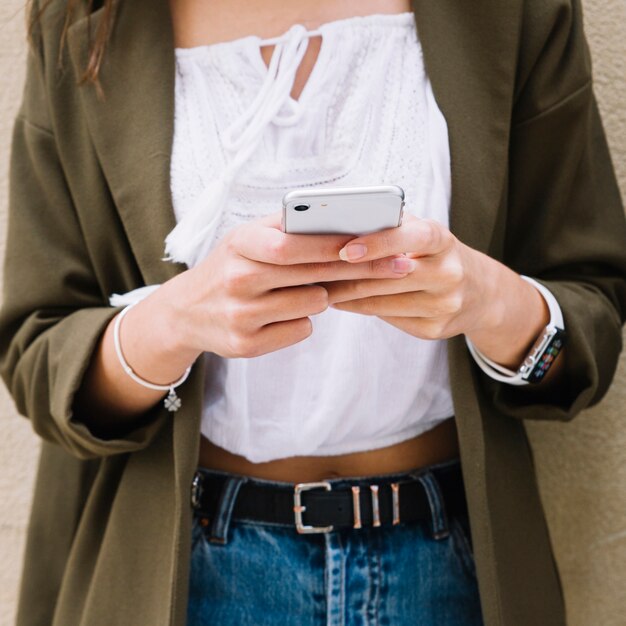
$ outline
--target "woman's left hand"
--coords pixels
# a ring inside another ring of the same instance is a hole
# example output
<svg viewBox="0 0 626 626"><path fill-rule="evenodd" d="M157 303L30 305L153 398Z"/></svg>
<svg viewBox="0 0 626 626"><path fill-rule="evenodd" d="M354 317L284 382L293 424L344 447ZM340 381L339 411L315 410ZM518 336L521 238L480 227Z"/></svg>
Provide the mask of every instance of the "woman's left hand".
<svg viewBox="0 0 626 626"><path fill-rule="evenodd" d="M398 266L409 270L409 274L400 280L351 280L325 284L329 297L329 303L337 309L378 317L412 335L424 339L442 339L461 334L466 334L484 354L506 366L516 367L550 318L545 303L537 290L504 265L462 243L444 226L434 221L407 216L402 226L350 240L339 255L346 262L360 262L395 256Z"/></svg>

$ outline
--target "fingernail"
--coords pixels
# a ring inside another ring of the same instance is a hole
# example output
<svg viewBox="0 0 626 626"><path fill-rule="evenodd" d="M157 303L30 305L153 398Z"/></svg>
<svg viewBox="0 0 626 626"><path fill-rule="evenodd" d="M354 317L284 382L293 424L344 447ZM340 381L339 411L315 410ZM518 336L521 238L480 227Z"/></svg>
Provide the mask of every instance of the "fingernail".
<svg viewBox="0 0 626 626"><path fill-rule="evenodd" d="M412 259L403 257L393 259L392 264L392 270L397 273L401 273L404 274L412 272L416 267L416 262Z"/></svg>
<svg viewBox="0 0 626 626"><path fill-rule="evenodd" d="M363 257L367 254L367 247L362 244L349 244L341 249L339 253L340 259L346 261L351 261L359 259Z"/></svg>

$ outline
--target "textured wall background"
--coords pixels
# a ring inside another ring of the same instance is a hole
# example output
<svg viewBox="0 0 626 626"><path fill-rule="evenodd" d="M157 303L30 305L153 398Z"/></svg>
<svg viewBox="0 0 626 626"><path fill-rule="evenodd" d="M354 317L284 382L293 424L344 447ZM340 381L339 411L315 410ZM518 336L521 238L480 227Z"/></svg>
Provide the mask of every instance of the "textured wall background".
<svg viewBox="0 0 626 626"><path fill-rule="evenodd" d="M622 356L617 380L605 401L570 424L546 424L529 426L547 512L566 595L570 626L623 626L626 609L626 428L623 419L626 409L626 356ZM0 389L0 626L12 625L30 499L39 445L26 420L17 417L5 390ZM587 29L595 64L596 88L604 118L623 195L626 195L626 52L626 2L622 0L585 0ZM11 128L21 90L25 49L24 39L23 0L3 0L0 4L0 219L3 245L6 212L8 155Z"/></svg>

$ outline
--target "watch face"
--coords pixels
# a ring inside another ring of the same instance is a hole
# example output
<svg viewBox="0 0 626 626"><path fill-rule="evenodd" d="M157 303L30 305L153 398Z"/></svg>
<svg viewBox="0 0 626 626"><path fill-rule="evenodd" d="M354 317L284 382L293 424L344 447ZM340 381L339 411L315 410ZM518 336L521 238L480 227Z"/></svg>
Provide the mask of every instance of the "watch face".
<svg viewBox="0 0 626 626"><path fill-rule="evenodd" d="M565 341L565 332L557 328L541 353L536 356L535 364L525 378L531 383L540 383L545 376L563 348Z"/></svg>

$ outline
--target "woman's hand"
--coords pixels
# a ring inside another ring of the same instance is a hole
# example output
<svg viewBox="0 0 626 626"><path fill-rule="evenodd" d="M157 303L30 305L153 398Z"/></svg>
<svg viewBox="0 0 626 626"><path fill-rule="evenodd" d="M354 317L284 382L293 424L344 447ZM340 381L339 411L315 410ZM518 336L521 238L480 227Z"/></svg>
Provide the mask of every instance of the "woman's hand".
<svg viewBox="0 0 626 626"><path fill-rule="evenodd" d="M407 276L400 280L347 280L325 285L329 303L337 309L376 316L416 337L427 339L442 339L461 334L467 335L482 353L505 366L517 367L549 319L547 307L540 293L515 273L495 260L461 243L447 228L436 222L407 216L403 226L351 240L340 252L340 258L357 263L400 255L409 264Z"/></svg>
<svg viewBox="0 0 626 626"><path fill-rule="evenodd" d="M384 280L390 283L407 275L406 260L380 259L358 263L347 263L339 259L339 251L352 237L337 236L286 235L280 229L280 214L235 227L203 262L171 279L129 311L120 327L120 339L125 359L139 376L153 383L168 384L178 379L202 352L212 352L225 357L254 357L297 343L311 335L311 316L322 312L329 306L326 288L313 283L363 280L367 281ZM128 416L140 416L165 394L137 384L123 370L115 353L112 321L107 327L77 396L76 405L81 414L88 415L88 426L103 436L116 436L129 425Z"/></svg>
<svg viewBox="0 0 626 626"><path fill-rule="evenodd" d="M177 277L158 290L158 297L171 303L168 325L172 332L178 354L187 354L190 361L203 351L212 352L224 357L253 357L294 344L308 337L312 330L310 317L324 311L329 306L326 288L313 283L333 283L337 281L385 281L391 283L407 274L407 261L379 257L359 263L347 263L339 259L339 251L351 237L344 236L318 236L285 234L280 229L280 215L275 215L242 225L232 230L201 264Z"/></svg>

